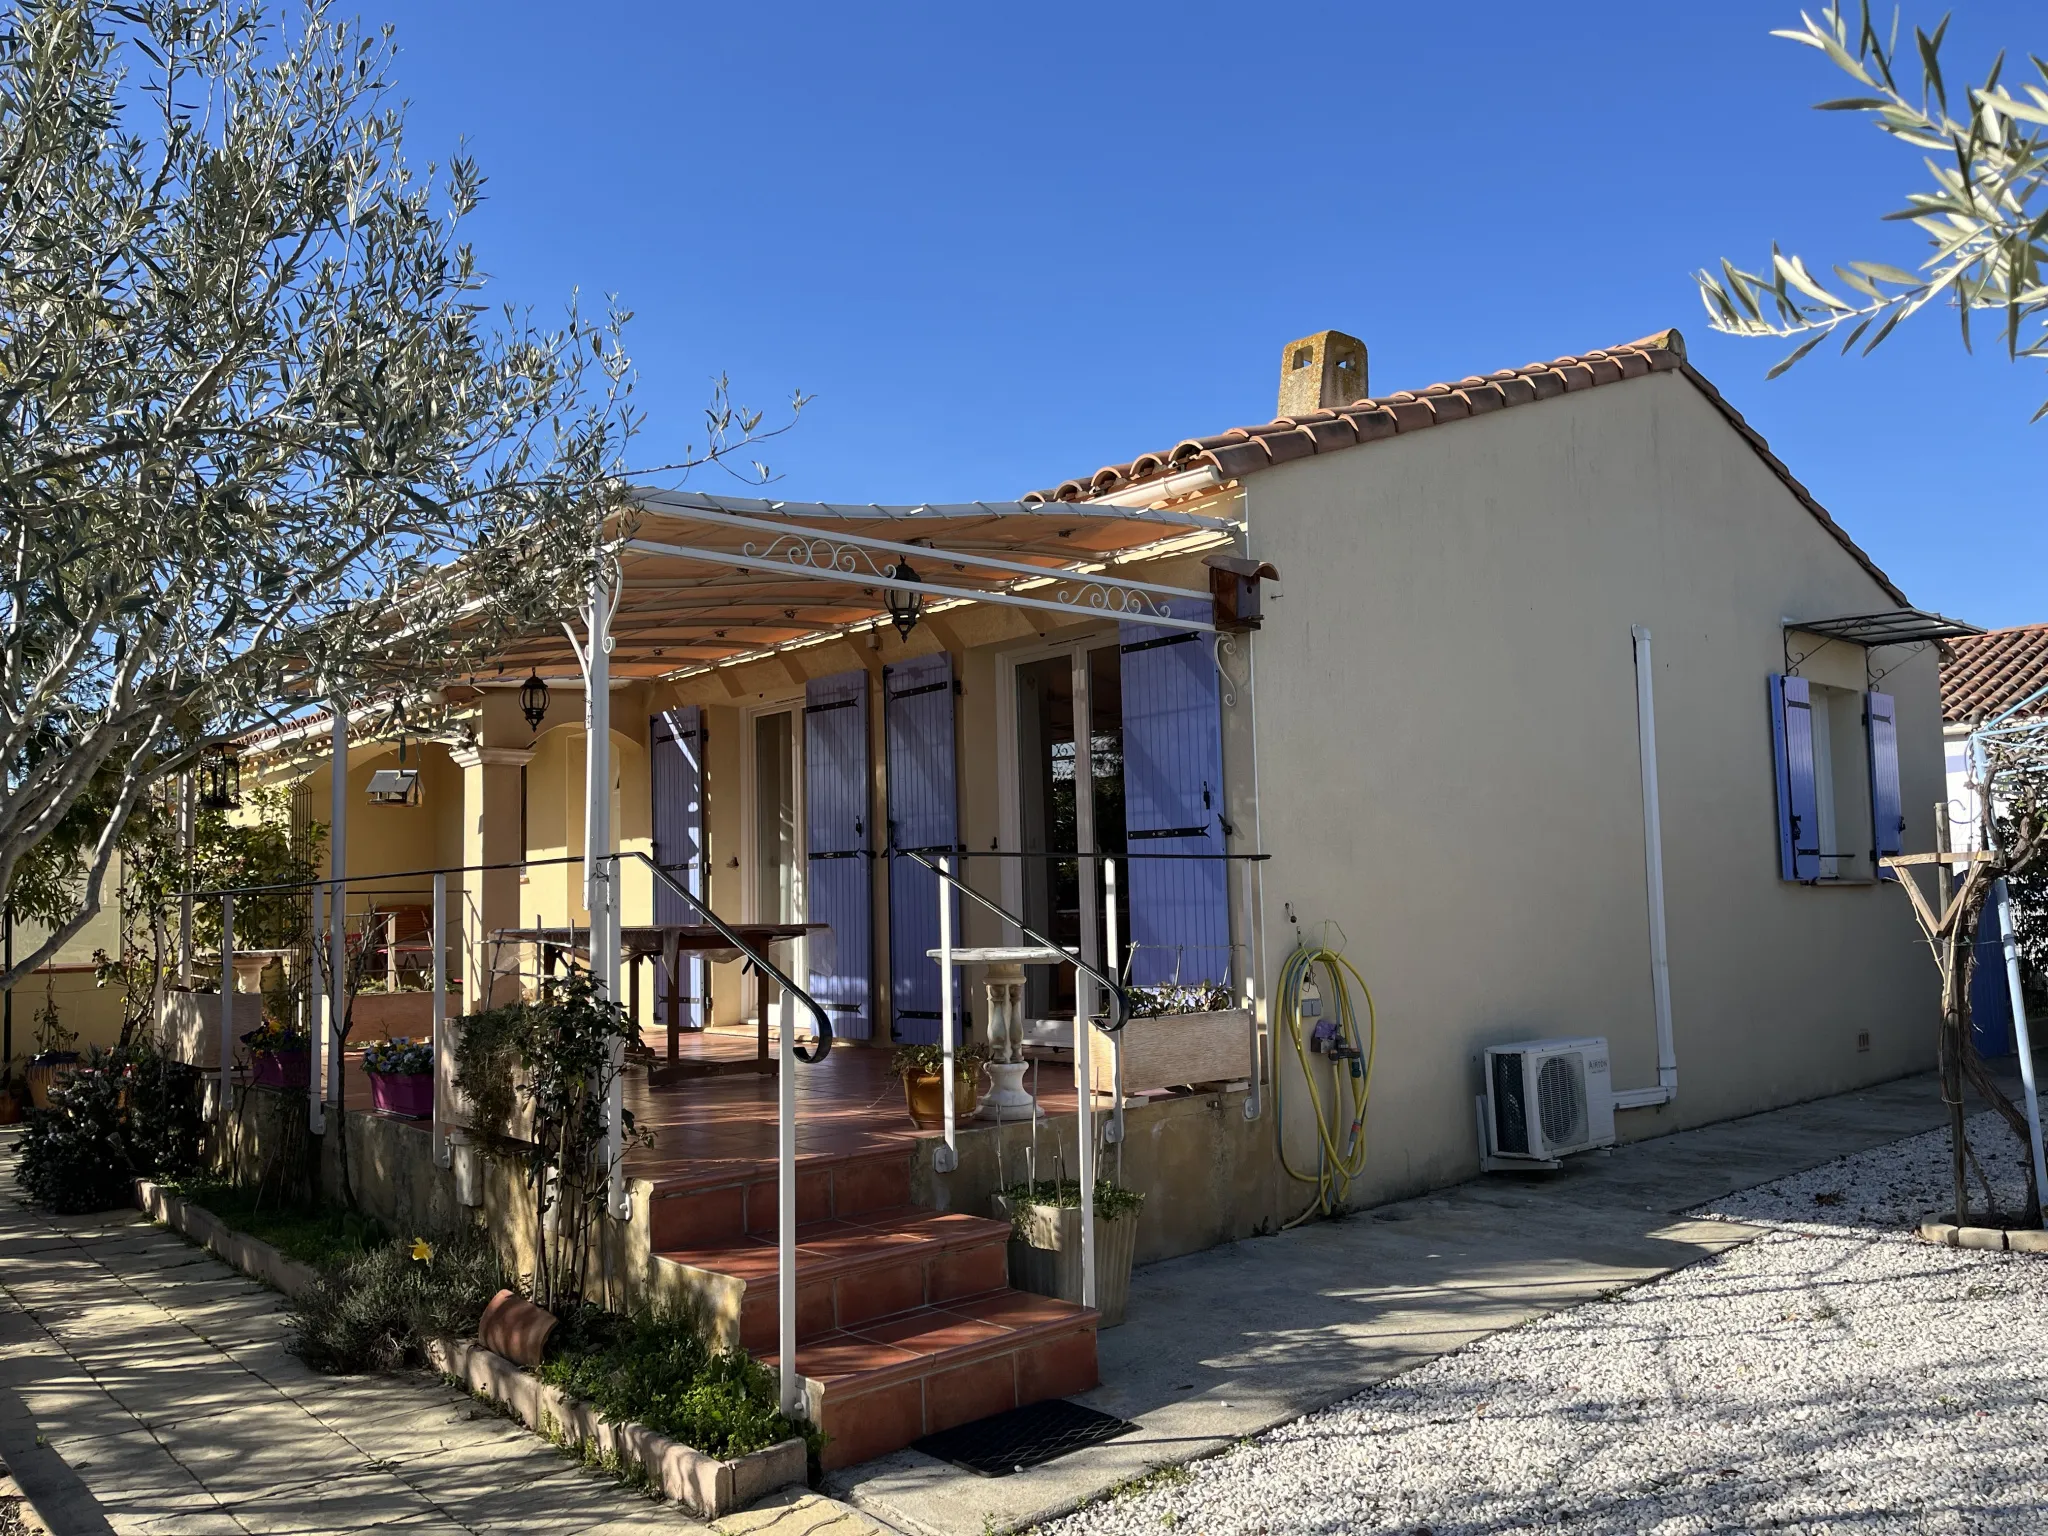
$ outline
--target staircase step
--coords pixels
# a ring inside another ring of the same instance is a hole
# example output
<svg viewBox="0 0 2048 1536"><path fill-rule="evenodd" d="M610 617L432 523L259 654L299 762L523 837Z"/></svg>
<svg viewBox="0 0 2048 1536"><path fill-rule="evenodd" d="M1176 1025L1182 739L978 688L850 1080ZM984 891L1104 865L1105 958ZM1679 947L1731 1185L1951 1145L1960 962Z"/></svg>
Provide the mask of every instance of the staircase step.
<svg viewBox="0 0 2048 1536"><path fill-rule="evenodd" d="M773 1161L736 1159L709 1163L689 1177L662 1181L654 1189L650 1209L651 1240L655 1252L736 1245L752 1234L774 1234L778 1217L778 1173ZM859 1154L810 1154L797 1159L796 1186L797 1218L800 1224L857 1217L909 1204L910 1158L900 1147Z"/></svg>
<svg viewBox="0 0 2048 1536"><path fill-rule="evenodd" d="M795 1366L806 1383L812 1416L828 1436L821 1463L828 1470L852 1465L898 1450L922 1436L1031 1403L1085 1392L1098 1384L1095 1311L1051 1299L1003 1289L822 1334L798 1347Z"/></svg>
<svg viewBox="0 0 2048 1536"><path fill-rule="evenodd" d="M800 1341L926 1306L936 1306L1006 1286L1008 1226L1002 1222L904 1205L890 1210L801 1225L797 1231L797 1328ZM739 1311L739 1341L756 1352L777 1347L777 1250L772 1234L757 1233L736 1242L666 1251L659 1257L701 1271L738 1278L745 1288Z"/></svg>

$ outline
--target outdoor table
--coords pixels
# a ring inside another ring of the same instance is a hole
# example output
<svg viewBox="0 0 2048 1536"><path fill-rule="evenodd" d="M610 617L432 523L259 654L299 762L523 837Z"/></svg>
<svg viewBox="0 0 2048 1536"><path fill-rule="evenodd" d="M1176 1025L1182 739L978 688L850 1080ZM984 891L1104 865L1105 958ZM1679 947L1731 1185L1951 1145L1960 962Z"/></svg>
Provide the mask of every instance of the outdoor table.
<svg viewBox="0 0 2048 1536"><path fill-rule="evenodd" d="M682 1061L679 1044L684 1027L680 1018L681 957L687 954L715 963L743 958L743 953L719 930L703 924L621 925L621 957L630 966L631 1002L637 1014L639 962L650 957L662 960L671 978L664 1009L668 1040L667 1063L650 1073L650 1082L656 1084L688 1078L750 1072L772 1075L778 1070L769 1039L771 977L756 966L757 1053L754 1059ZM590 928L584 927L498 929L494 936L503 941L529 943L588 957ZM828 929L828 925L816 923L734 923L730 931L756 952Z"/></svg>

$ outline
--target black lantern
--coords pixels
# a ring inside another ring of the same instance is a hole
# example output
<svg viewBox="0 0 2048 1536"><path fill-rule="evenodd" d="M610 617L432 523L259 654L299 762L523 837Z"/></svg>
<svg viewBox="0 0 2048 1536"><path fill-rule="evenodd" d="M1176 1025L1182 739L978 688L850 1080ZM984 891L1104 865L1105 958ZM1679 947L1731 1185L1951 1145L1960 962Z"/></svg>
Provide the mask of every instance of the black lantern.
<svg viewBox="0 0 2048 1536"><path fill-rule="evenodd" d="M205 809L219 811L234 809L240 806L240 758L230 743L218 743L205 749L200 762L198 802Z"/></svg>
<svg viewBox="0 0 2048 1536"><path fill-rule="evenodd" d="M919 621L923 600L921 592L890 588L885 593L885 605L900 636L907 637ZM900 560L888 573L895 581L914 583L922 580L906 560Z"/></svg>
<svg viewBox="0 0 2048 1536"><path fill-rule="evenodd" d="M550 690L535 670L519 689L519 699L522 712L531 730L536 732L546 715L550 700Z"/></svg>

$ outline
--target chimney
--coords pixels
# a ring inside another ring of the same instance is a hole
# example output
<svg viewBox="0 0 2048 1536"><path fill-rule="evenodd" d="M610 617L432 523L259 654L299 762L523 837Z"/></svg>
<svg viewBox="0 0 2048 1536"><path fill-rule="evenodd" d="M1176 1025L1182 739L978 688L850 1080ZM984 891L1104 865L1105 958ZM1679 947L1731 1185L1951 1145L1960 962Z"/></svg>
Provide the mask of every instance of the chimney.
<svg viewBox="0 0 2048 1536"><path fill-rule="evenodd" d="M1368 396L1367 349L1362 340L1337 330L1327 330L1289 343L1283 353L1277 417L1298 417L1348 404Z"/></svg>

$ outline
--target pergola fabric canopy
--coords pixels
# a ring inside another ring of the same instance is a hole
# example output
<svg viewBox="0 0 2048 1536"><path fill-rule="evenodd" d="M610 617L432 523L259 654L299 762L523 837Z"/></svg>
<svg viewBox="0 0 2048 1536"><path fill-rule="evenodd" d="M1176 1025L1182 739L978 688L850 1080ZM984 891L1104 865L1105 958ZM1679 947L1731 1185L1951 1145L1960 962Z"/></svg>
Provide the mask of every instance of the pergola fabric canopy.
<svg viewBox="0 0 2048 1536"><path fill-rule="evenodd" d="M651 678L693 673L827 635L887 621L890 591L915 591L931 613L962 602L987 601L1077 616L1089 614L1206 631L1211 623L1176 615L1168 606L1180 598L1209 602L1209 593L1130 578L1116 568L1135 559L1212 550L1234 542L1242 529L1234 519L1169 509L1097 504L997 502L904 506L803 503L678 492L644 492L632 523L618 526L613 546L623 580L610 624L613 676ZM578 655L564 633L527 636L505 648L495 677L578 670ZM915 579L897 579L898 562L908 562Z"/></svg>

